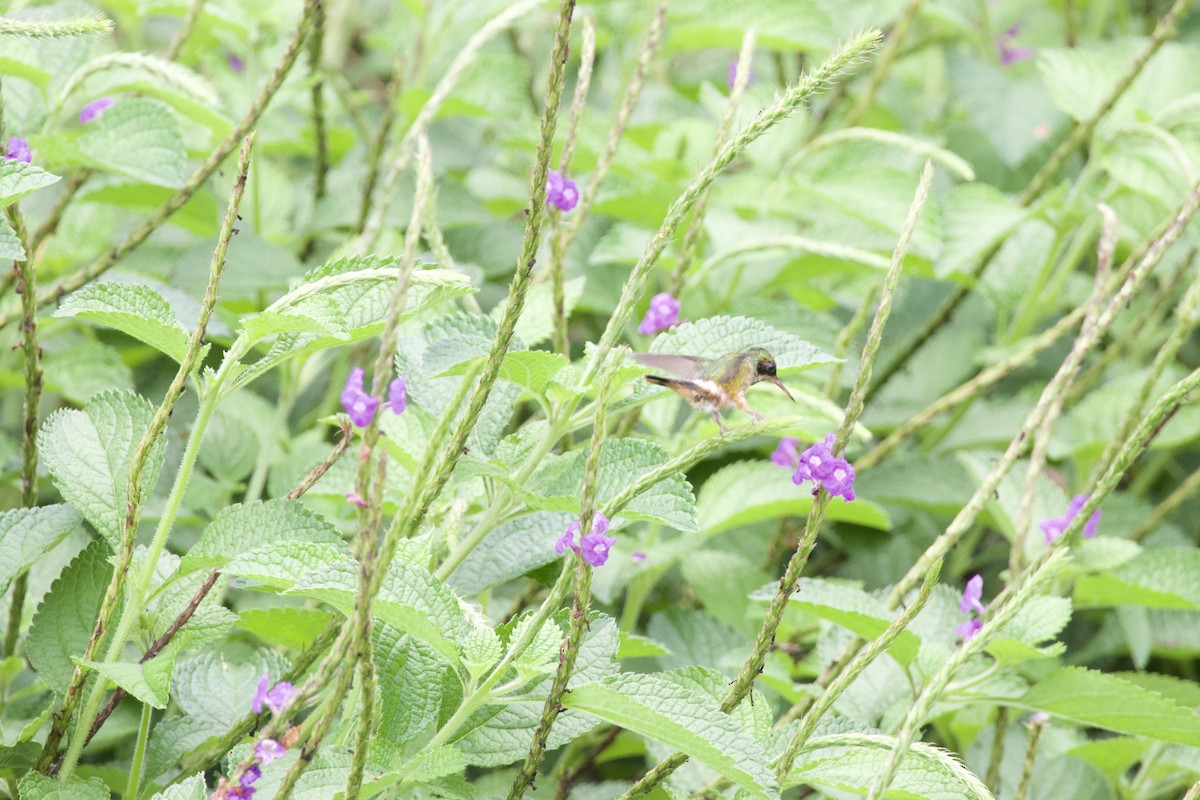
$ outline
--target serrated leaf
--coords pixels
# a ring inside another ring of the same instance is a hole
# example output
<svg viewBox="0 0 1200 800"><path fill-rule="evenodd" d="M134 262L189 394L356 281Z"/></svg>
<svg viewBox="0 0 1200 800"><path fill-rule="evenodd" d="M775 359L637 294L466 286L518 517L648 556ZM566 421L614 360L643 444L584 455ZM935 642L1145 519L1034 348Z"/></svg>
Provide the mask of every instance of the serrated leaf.
<svg viewBox="0 0 1200 800"><path fill-rule="evenodd" d="M486 627L475 627L469 630L466 634L458 643L464 665L473 676L478 677L499 660L502 654L501 643L495 631Z"/></svg>
<svg viewBox="0 0 1200 800"><path fill-rule="evenodd" d="M789 605L840 625L869 640L877 639L890 624L894 616L882 603L860 589L820 579L800 578L798 591L790 598ZM921 640L910 630L903 630L887 650L902 666L908 666L918 655ZM755 593L753 599L769 602L779 588L772 584Z"/></svg>
<svg viewBox="0 0 1200 800"><path fill-rule="evenodd" d="M82 521L80 514L70 505L57 504L34 508L14 509L0 513L0 594L6 592L10 582L23 573L43 555L51 550L68 534L77 528Z"/></svg>
<svg viewBox="0 0 1200 800"><path fill-rule="evenodd" d="M554 551L553 544L573 520L571 514L542 511L537 511L506 522L491 530L480 544L473 549L449 577L447 582L464 597L517 577L560 558Z"/></svg>
<svg viewBox="0 0 1200 800"><path fill-rule="evenodd" d="M213 738L227 731L230 723L226 720L222 721L185 715L163 718L152 728L147 749L146 768L146 779L157 778L175 767L183 756L201 746Z"/></svg>
<svg viewBox="0 0 1200 800"><path fill-rule="evenodd" d="M539 673L552 671L559 660L563 633L555 621L549 620L537 631L529 645L514 663L520 676L531 677ZM535 615L531 613L520 619L509 638L510 642L521 639L535 621Z"/></svg>
<svg viewBox="0 0 1200 800"><path fill-rule="evenodd" d="M604 681L572 689L563 700L564 706L591 714L603 720L670 746L703 763L759 797L778 798L779 789L769 764L769 758L758 743L730 717L719 712L709 698L672 680L669 674L644 674L624 673L610 677Z"/></svg>
<svg viewBox="0 0 1200 800"><path fill-rule="evenodd" d="M239 627L256 636L269 645L287 647L298 651L307 648L320 632L326 628L333 618L330 613L317 609L282 607L274 608L253 608L242 611L239 616Z"/></svg>
<svg viewBox="0 0 1200 800"><path fill-rule="evenodd" d="M202 773L188 778L181 782L167 788L153 796L150 800L205 800L207 796L207 788Z"/></svg>
<svg viewBox="0 0 1200 800"><path fill-rule="evenodd" d="M422 568L411 564L393 564L373 605L374 616L412 634L430 645L439 654L454 664L459 663L459 652L456 643L466 636L470 627L459 606L458 599L447 586ZM355 604L358 570L353 560L325 567L303 575L286 593L292 595L311 598L325 602L347 615L351 614Z"/></svg>
<svg viewBox="0 0 1200 800"><path fill-rule="evenodd" d="M243 320L242 329L253 343L267 337L284 333L312 333L344 340L350 337L345 316L337 302L332 298L320 295L302 299L297 305L274 312L264 312Z"/></svg>
<svg viewBox="0 0 1200 800"><path fill-rule="evenodd" d="M227 730L231 720L236 720L248 713L261 676L266 672L273 685L287 666L283 657L271 651L258 649L250 652L240 652L237 657L219 651L207 650L177 661L172 681L172 692L174 700L189 716L218 725L220 731Z"/></svg>
<svg viewBox="0 0 1200 800"><path fill-rule="evenodd" d="M424 784L446 776L462 772L467 766L466 760L460 751L450 746L441 745L434 748L423 748L401 768L406 780Z"/></svg>
<svg viewBox="0 0 1200 800"><path fill-rule="evenodd" d="M596 503L599 508L643 474L668 461L668 452L658 444L640 439L623 438L606 440L602 446L597 482ZM580 448L549 464L533 478L533 490L525 486L515 486L526 504L537 509L578 513L584 473L586 452ZM658 521L683 531L697 531L696 508L690 485L681 474L676 473L650 488L630 502L620 514L626 518Z"/></svg>
<svg viewBox="0 0 1200 800"><path fill-rule="evenodd" d="M135 388L131 368L123 361L117 348L100 342L82 341L55 352L47 352L43 362L46 387L76 406L84 406L97 394L107 390L122 390L132 392Z"/></svg>
<svg viewBox="0 0 1200 800"><path fill-rule="evenodd" d="M161 351L180 364L187 354L189 333L178 321L168 302L151 287L139 284L107 282L91 284L68 296L54 315L61 317L74 317L108 326L135 338Z"/></svg>
<svg viewBox="0 0 1200 800"><path fill-rule="evenodd" d="M22 262L26 256L25 251L19 238L5 218L0 217L0 259L9 259Z"/></svg>
<svg viewBox="0 0 1200 800"><path fill-rule="evenodd" d="M561 354L538 350L536 351L512 351L507 353L502 361L499 377L539 395L544 393L554 377L568 364L567 358ZM467 370L463 364L449 370L446 374L464 374Z"/></svg>
<svg viewBox="0 0 1200 800"><path fill-rule="evenodd" d="M956 185L943 202L942 226L945 238L942 253L935 263L938 276L943 277L970 272L975 262L1031 215L1033 211L996 189L984 183L971 183Z"/></svg>
<svg viewBox="0 0 1200 800"><path fill-rule="evenodd" d="M893 736L850 733L814 737L804 747L784 780L784 788L805 785L859 794L868 793L897 742ZM887 796L912 800L992 800L993 796L983 783L948 751L919 742L912 745L899 766Z"/></svg>
<svg viewBox="0 0 1200 800"><path fill-rule="evenodd" d="M341 542L334 544L324 542L287 541L272 543L240 555L228 561L222 568L224 574L246 578L276 590L282 591L292 588L301 577L309 573L354 563L348 546Z"/></svg>
<svg viewBox="0 0 1200 800"><path fill-rule="evenodd" d="M97 671L138 700L160 710L166 708L169 699L168 692L174 659L163 655L142 664L126 662L103 663L75 658L75 662Z"/></svg>
<svg viewBox="0 0 1200 800"><path fill-rule="evenodd" d="M177 189L183 182L186 153L180 123L171 112L159 102L140 98L131 98L119 101L86 127L76 144L81 154L90 165L160 186Z"/></svg>
<svg viewBox="0 0 1200 800"><path fill-rule="evenodd" d="M391 625L381 623L373 626L374 647L372 652L380 682L379 736L398 747L414 740L437 719L443 696L443 683L450 671L450 664L437 655L431 647Z"/></svg>
<svg viewBox="0 0 1200 800"><path fill-rule="evenodd" d="M267 550L276 544L291 543L332 546L336 549L345 548L342 536L332 524L303 505L300 501L277 498L272 500L232 505L222 510L207 527L183 559L180 568L181 574L199 569L221 567L237 557Z"/></svg>
<svg viewBox="0 0 1200 800"><path fill-rule="evenodd" d="M705 480L697 498L698 523L707 536L732 528L778 517L805 517L812 504L811 491L791 483L791 471L768 461L742 461L722 468ZM843 521L879 530L890 530L890 519L884 509L860 496L854 502L834 501L826 507L826 515L830 520Z"/></svg>
<svg viewBox="0 0 1200 800"><path fill-rule="evenodd" d="M112 574L112 567L107 558L108 550L104 543L97 541L85 548L63 571L37 609L26 642L26 654L34 670L55 692L64 693L76 668L72 657L84 651L93 631L96 615Z"/></svg>
<svg viewBox="0 0 1200 800"><path fill-rule="evenodd" d="M772 354L780 372L795 372L838 361L835 357L825 354L813 345L791 334L781 331L755 318L717 316L684 323L658 335L649 348L650 353L682 354L712 358L754 347L763 347Z"/></svg>
<svg viewBox="0 0 1200 800"><path fill-rule="evenodd" d="M622 633L617 657L620 661L631 658L656 657L669 656L672 652L662 644L649 637L634 633Z"/></svg>
<svg viewBox="0 0 1200 800"><path fill-rule="evenodd" d="M20 779L18 789L21 800L109 800L111 795L107 786L100 778L94 777L85 781L73 780L65 784L59 782L37 772L29 772Z"/></svg>
<svg viewBox="0 0 1200 800"><path fill-rule="evenodd" d="M36 166L18 160L0 159L0 208L4 208L30 193L59 181L60 177L47 172Z"/></svg>
<svg viewBox="0 0 1200 800"><path fill-rule="evenodd" d="M1159 694L1118 677L1079 667L1066 667L1038 681L1018 702L1022 706L1041 710L1061 718L1118 732L1189 745L1193 747L1200 746L1200 715Z"/></svg>
<svg viewBox="0 0 1200 800"><path fill-rule="evenodd" d="M1152 608L1181 609L1200 609L1200 553L1193 548L1170 547L1145 550L1111 570L1094 575L1083 575L1077 579L1074 591L1075 603L1085 606L1109 606L1134 605Z"/></svg>

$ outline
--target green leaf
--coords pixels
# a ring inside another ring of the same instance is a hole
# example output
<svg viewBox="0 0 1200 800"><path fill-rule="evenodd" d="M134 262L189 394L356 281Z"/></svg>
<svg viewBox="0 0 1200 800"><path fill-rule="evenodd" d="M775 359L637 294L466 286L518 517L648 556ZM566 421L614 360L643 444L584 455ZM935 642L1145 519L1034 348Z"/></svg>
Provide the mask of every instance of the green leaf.
<svg viewBox="0 0 1200 800"><path fill-rule="evenodd" d="M955 185L943 202L942 224L944 235L943 251L935 263L938 277L944 278L969 273L978 259L1014 230L1032 214L1032 210L1021 206L1013 199L991 186L981 183Z"/></svg>
<svg viewBox="0 0 1200 800"><path fill-rule="evenodd" d="M717 48L731 49L736 53L746 29L752 22L758 31L757 46L769 50L824 50L833 45L836 35L832 21L820 3L813 0L791 0L783 4L770 0L745 0L735 7L709 0L685 0L671 5L668 15L668 47L672 50L687 50Z"/></svg>
<svg viewBox="0 0 1200 800"><path fill-rule="evenodd" d="M317 609L278 607L276 608L253 608L242 611L239 616L239 626L269 645L286 647L299 651L309 646L316 637L334 619L330 613Z"/></svg>
<svg viewBox="0 0 1200 800"><path fill-rule="evenodd" d="M651 638L634 633L622 633L617 656L619 660L633 658L656 657L669 656L672 652L660 643Z"/></svg>
<svg viewBox="0 0 1200 800"><path fill-rule="evenodd" d="M18 789L21 800L109 800L111 795L107 786L100 778L94 777L84 781L73 780L65 785L37 772L29 772L20 779Z"/></svg>
<svg viewBox="0 0 1200 800"><path fill-rule="evenodd" d="M1083 606L1109 606L1134 605L1152 608L1185 609L1200 609L1200 553L1193 548L1171 547L1146 550L1112 570L1093 575L1080 575L1075 584L1074 601Z"/></svg>
<svg viewBox="0 0 1200 800"><path fill-rule="evenodd" d="M784 788L800 785L864 795L870 790L897 742L893 736L852 733L813 737L802 750L784 781ZM909 800L992 800L993 796L984 784L948 751L919 742L912 745L900 765L887 796Z"/></svg>
<svg viewBox="0 0 1200 800"><path fill-rule="evenodd" d="M1200 746L1200 715L1155 692L1145 689L1118 677L1079 667L1066 667L1038 681L1019 701L1020 705L1044 711L1058 717L1085 725L1192 746Z"/></svg>
<svg viewBox="0 0 1200 800"><path fill-rule="evenodd" d="M523 387L538 395L543 394L553 378L568 364L567 358L561 354L537 350L539 351L510 351L504 356L499 373L500 378ZM444 374L465 374L467 370L466 365L459 365Z"/></svg>
<svg viewBox="0 0 1200 800"><path fill-rule="evenodd" d="M207 790L203 774L197 774L154 795L150 800L206 800Z"/></svg>
<svg viewBox="0 0 1200 800"><path fill-rule="evenodd" d="M656 443L634 438L609 439L603 443L597 480L596 504L601 507L641 475L666 462L669 456L666 450ZM581 448L549 462L532 480L533 491L524 486L515 486L528 506L538 509L578 513L582 491L586 452ZM697 531L695 500L689 484L682 475L675 473L650 488L630 502L620 514L625 518L658 521L683 531Z"/></svg>
<svg viewBox="0 0 1200 800"><path fill-rule="evenodd" d="M81 154L89 165L121 174L147 183L177 189L183 182L186 153L180 124L171 111L159 102L140 98L121 100L88 125L76 143Z"/></svg>
<svg viewBox="0 0 1200 800"><path fill-rule="evenodd" d="M649 348L650 353L682 354L713 358L754 347L763 347L774 356L778 370L783 373L797 372L817 366L835 363L838 359L822 352L813 345L793 335L776 329L757 319L738 317L715 316L684 323L658 335Z"/></svg>
<svg viewBox="0 0 1200 800"><path fill-rule="evenodd" d="M64 693L75 671L74 656L84 651L92 633L97 613L112 574L112 567L107 558L108 548L98 540L82 551L54 582L35 613L26 643L26 653L32 667L55 692Z"/></svg>
<svg viewBox="0 0 1200 800"><path fill-rule="evenodd" d="M76 658L75 662L97 671L138 700L159 709L165 709L169 699L168 692L174 659L162 655L143 664L126 662L103 663Z"/></svg>
<svg viewBox="0 0 1200 800"><path fill-rule="evenodd" d="M767 460L738 462L722 468L705 480L696 499L699 528L709 536L731 528L780 517L805 517L811 507L812 497L808 488L795 486L791 480L791 471ZM826 515L830 520L843 521L879 530L889 530L891 524L887 513L879 506L859 497L849 504L839 498L826 507Z"/></svg>
<svg viewBox="0 0 1200 800"><path fill-rule="evenodd" d="M80 341L55 352L47 351L43 364L46 387L78 407L84 406L98 393L112 389L134 391L133 373L122 359L118 348L100 342Z"/></svg>
<svg viewBox="0 0 1200 800"><path fill-rule="evenodd" d="M237 720L248 713L261 676L266 673L273 685L284 671L286 663L280 654L265 650L226 652L209 649L177 660L172 681L172 694L175 701L184 712L191 717L218 725L220 731L227 730L231 720Z"/></svg>
<svg viewBox="0 0 1200 800"><path fill-rule="evenodd" d="M118 548L127 512L129 471L135 452L153 417L153 410L148 401L129 392L106 392L95 396L83 410L60 410L46 419L40 439L43 460L60 492L106 540L114 550ZM157 480L163 459L165 440L161 435L152 447L142 474L142 497L147 500Z"/></svg>
<svg viewBox="0 0 1200 800"><path fill-rule="evenodd" d="M688 754L753 793L754 797L778 798L779 789L769 764L769 758L758 743L732 718L717 711L710 698L672 678L670 673L644 674L624 673L613 676L602 682L574 688L562 700L565 707L582 711Z"/></svg>
<svg viewBox="0 0 1200 800"><path fill-rule="evenodd" d="M277 312L265 312L243 320L242 329L252 343L268 337L286 333L310 333L342 340L350 339L350 335L345 316L337 302L329 297L319 295L301 300L296 305Z"/></svg>
<svg viewBox="0 0 1200 800"><path fill-rule="evenodd" d="M530 348L549 340L553 333L554 308L552 287L549 282L535 284L529 291L523 312L518 319L514 331L515 335ZM586 280L583 276L564 281L564 307L568 318L584 292ZM499 303L491 314L492 320L498 323L504 309L504 303Z"/></svg>
<svg viewBox="0 0 1200 800"><path fill-rule="evenodd" d="M816 578L800 578L798 591L790 598L789 605L840 625L869 640L877 639L896 616L879 601L860 589ZM917 656L921 640L910 630L903 630L887 651L903 666L908 666ZM771 601L779 587L773 584L756 592L752 597L760 602Z"/></svg>
<svg viewBox="0 0 1200 800"><path fill-rule="evenodd" d="M22 262L27 256L20 240L11 226L4 217L0 217L0 259L9 259Z"/></svg>
<svg viewBox="0 0 1200 800"><path fill-rule="evenodd" d="M149 286L127 283L106 282L89 284L66 298L54 316L75 317L111 327L150 345L180 363L184 360L188 347L189 333L178 321L167 300Z"/></svg>
<svg viewBox="0 0 1200 800"><path fill-rule="evenodd" d="M213 738L226 732L230 724L228 720L222 721L185 715L163 718L151 730L146 761L146 779L154 779L175 768L184 755L195 750ZM174 691L178 694L178 677ZM244 709L239 713L246 714Z"/></svg>
<svg viewBox="0 0 1200 800"><path fill-rule="evenodd" d="M443 700L443 686L448 677L452 675L450 664L436 654L431 647L391 625L381 623L373 626L373 655L379 679L379 735L392 744L401 746L416 739L436 720Z"/></svg>
<svg viewBox="0 0 1200 800"><path fill-rule="evenodd" d="M222 510L207 527L183 559L180 569L181 573L207 568L220 568L237 557L253 554L257 551L282 552L271 547L276 544L293 543L334 546L337 550L344 549L343 538L333 525L299 501L279 498L271 500L232 505Z"/></svg>
<svg viewBox="0 0 1200 800"><path fill-rule="evenodd" d="M412 634L428 644L439 654L454 664L459 663L459 651L456 643L466 637L470 627L460 608L458 599L448 587L424 569L415 565L398 563L392 566L373 605L374 615L379 619ZM357 590L358 567L354 561L348 560L303 575L286 593L292 595L312 598L327 603L348 616L353 612Z"/></svg>
<svg viewBox="0 0 1200 800"><path fill-rule="evenodd" d="M529 645L514 663L520 677L530 678L538 674L552 672L559 661L563 632L552 619L538 629ZM521 639L535 622L535 615L531 612L518 621L509 638L509 642Z"/></svg>
<svg viewBox="0 0 1200 800"><path fill-rule="evenodd" d="M571 514L540 511L518 517L494 528L477 547L473 549L449 577L447 582L463 596L469 596L495 585L506 582L560 558L553 550L553 542L560 537L573 519Z"/></svg>
<svg viewBox="0 0 1200 800"><path fill-rule="evenodd" d="M15 160L3 159L0 163L0 208L7 207L26 195L57 182L61 178L31 164Z"/></svg>
<svg viewBox="0 0 1200 800"><path fill-rule="evenodd" d="M82 520L78 512L70 505L56 504L34 508L14 509L0 513L0 594L6 592L11 582L57 545L65 536L77 528Z"/></svg>

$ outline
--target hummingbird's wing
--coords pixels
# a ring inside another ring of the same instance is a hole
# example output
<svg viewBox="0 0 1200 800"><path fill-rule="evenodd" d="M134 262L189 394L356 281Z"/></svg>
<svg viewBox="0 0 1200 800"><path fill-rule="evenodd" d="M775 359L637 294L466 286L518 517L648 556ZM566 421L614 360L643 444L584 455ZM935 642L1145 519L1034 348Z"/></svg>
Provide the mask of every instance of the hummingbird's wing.
<svg viewBox="0 0 1200 800"><path fill-rule="evenodd" d="M709 359L695 356L664 354L651 354L635 353L634 358L637 362L646 366L665 371L683 379L691 379L708 378L712 361Z"/></svg>

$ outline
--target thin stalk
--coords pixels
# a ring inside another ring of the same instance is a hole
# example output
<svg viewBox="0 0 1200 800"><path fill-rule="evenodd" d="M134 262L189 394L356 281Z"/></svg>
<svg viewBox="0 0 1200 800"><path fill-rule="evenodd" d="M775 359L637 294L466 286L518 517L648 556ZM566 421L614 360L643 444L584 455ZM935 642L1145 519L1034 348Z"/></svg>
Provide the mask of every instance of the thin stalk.
<svg viewBox="0 0 1200 800"><path fill-rule="evenodd" d="M378 240L389 205L397 190L399 181L415 150L417 136L424 133L428 125L436 116L449 96L488 42L542 4L540 0L519 0L506 8L474 34L452 62L398 145L396 154L386 174L378 196L374 200L354 250L360 255L370 252Z"/></svg>
<svg viewBox="0 0 1200 800"><path fill-rule="evenodd" d="M153 707L147 703L142 703L142 707L135 749L124 797L136 800L139 795L140 787L153 711Z"/></svg>
<svg viewBox="0 0 1200 800"><path fill-rule="evenodd" d="M364 180L357 224L354 230L361 232L364 227L371 208L371 201L378 182L381 164L387 145L387 141L397 117L396 107L405 86L407 74L406 65L406 49L402 47L397 49L392 68L392 75L387 87L386 99L383 105L383 118L378 129L369 144L367 163L367 173ZM418 35L417 53L421 51L421 34Z"/></svg>
<svg viewBox="0 0 1200 800"><path fill-rule="evenodd" d="M985 784L995 794L999 794L999 785L1000 775L1005 749L1005 738L1009 722L1009 709L1003 706L998 709L993 725L993 739L988 767L983 780Z"/></svg>
<svg viewBox="0 0 1200 800"><path fill-rule="evenodd" d="M857 310L851 319L839 333L835 345L834 354L839 360L832 365L830 375L826 385L826 396L832 399L836 399L840 388L842 368L844 364L844 360L852 344L865 325L880 289L880 283L873 283L859 303Z"/></svg>
<svg viewBox="0 0 1200 800"><path fill-rule="evenodd" d="M68 179L45 218L35 230L31 237L30 244L33 253L37 251L45 240L56 231L66 209L73 200L83 185L93 174L92 170L82 166Z"/></svg>
<svg viewBox="0 0 1200 800"><path fill-rule="evenodd" d="M1169 516L1200 490L1200 470L1193 470L1166 498L1155 507L1147 519L1130 534L1130 539L1139 542L1151 533L1158 529Z"/></svg>
<svg viewBox="0 0 1200 800"><path fill-rule="evenodd" d="M1184 796L1182 800L1200 800L1200 781L1193 784Z"/></svg>
<svg viewBox="0 0 1200 800"><path fill-rule="evenodd" d="M0 36L28 37L33 38L65 38L81 36L97 36L112 32L114 25L111 19L98 15L78 17L60 20L25 20L8 17L0 17Z"/></svg>
<svg viewBox="0 0 1200 800"><path fill-rule="evenodd" d="M1033 434L1033 444L1027 466L1023 488L1020 498L1009 562L1009 581L1017 574L1023 561L1029 528L1032 522L1033 509L1040 475L1048 454L1051 431L1060 414L1068 392L1079 371L1073 371L1068 375L1062 391L1054 395ZM1079 336L1087 344L1077 345L1087 349L1098 339L1096 324L1104 302L1106 288L1111 272L1117 238L1117 217L1111 208L1101 203L1097 206L1104 218L1104 227L1098 248L1097 269L1092 294L1085 305L1086 309Z"/></svg>
<svg viewBox="0 0 1200 800"><path fill-rule="evenodd" d="M325 11L323 5L318 7L314 16L313 30L308 43L308 62L311 84L311 111L314 129L315 146L314 163L314 207L325 197L328 171L328 143L324 96L324 71L322 67L322 59L325 30Z"/></svg>
<svg viewBox="0 0 1200 800"><path fill-rule="evenodd" d="M554 800L567 800L573 787L579 780L594 764L596 760L615 740L622 730L620 727L614 726L609 728L605 734L577 764L568 770L563 771L556 785Z"/></svg>
<svg viewBox="0 0 1200 800"><path fill-rule="evenodd" d="M756 38L755 28L751 26L744 34L737 62L735 79L726 108L718 125L714 141L714 156L718 153L728 137L742 99L749 84L751 66ZM711 191L710 185L698 199L686 232L669 285L669 292L677 298L684 288L689 270L696 257L700 238L703 231L707 206Z"/></svg>
<svg viewBox="0 0 1200 800"><path fill-rule="evenodd" d="M841 124L843 128L850 128L855 126L872 106L879 90L898 55L911 24L919 12L924 0L909 0L909 3L891 31L870 75L862 93Z"/></svg>
<svg viewBox="0 0 1200 800"><path fill-rule="evenodd" d="M163 56L168 60L174 60L179 56L197 21L204 6L205 0L192 0L187 12Z"/></svg>
<svg viewBox="0 0 1200 800"><path fill-rule="evenodd" d="M1030 206L1042 195L1073 153L1090 137L1099 123L1139 75L1146 64L1174 32L1178 21L1191 4L1192 0L1177 0L1170 10L1160 21L1149 41L1090 116L1076 125L1072 132L1056 149L1035 175L1018 199L1021 206ZM955 312L982 276L1000 248L999 242L983 256L972 271L968 282L954 286L951 294L925 323L900 355L895 358L881 374L872 395L881 390L927 342Z"/></svg>
<svg viewBox="0 0 1200 800"><path fill-rule="evenodd" d="M37 304L40 309L101 276L123 257L144 242L151 234L194 196L234 150L238 148L256 124L269 103L278 91L296 60L316 9L325 0L307 0L304 11L293 37L269 80L244 116L233 130L202 163L180 189L152 213L120 242L86 267L56 282L37 295ZM0 315L0 329L16 318L11 314Z"/></svg>
<svg viewBox="0 0 1200 800"><path fill-rule="evenodd" d="M720 712L728 714L748 696L769 652L785 611L798 586L801 573L816 542L816 537L831 496L823 487L817 490L798 544L779 582L779 587L769 606L752 650L719 707ZM832 450L835 455L841 454L863 410L865 391L870 382L872 366L882 340L882 334L891 310L893 297L911 236L928 195L933 175L932 162L926 161L916 193L901 231L883 287L880 301L861 356L858 373ZM687 754L677 752L662 760L622 796L620 800L629 800L647 793L687 760Z"/></svg>
<svg viewBox="0 0 1200 800"><path fill-rule="evenodd" d="M508 800L519 800L532 783L545 752L550 731L562 708L561 703L574 667L588 621L592 567L579 550L573 556L575 563L574 596L573 609L567 637L561 645L559 663L530 747L509 792ZM585 462L579 524L580 545L591 530L598 486L598 476L603 443L607 437L606 418L607 404L615 387L615 375L624 359L619 353L602 377L596 400L592 434Z"/></svg>
<svg viewBox="0 0 1200 800"><path fill-rule="evenodd" d="M589 383L595 376L631 317L635 305L641 299L652 268L702 194L741 152L770 129L796 111L805 100L831 85L833 81L872 52L878 43L881 34L875 30L868 30L854 37L829 57L822 65L789 88L769 107L759 112L752 121L738 131L672 204L658 231L646 247L625 283L618 303L585 371L583 382Z"/></svg>
<svg viewBox="0 0 1200 800"><path fill-rule="evenodd" d="M341 458L353 443L354 438L348 422L344 420L339 423L342 436L327 458L308 473L298 486L287 493L286 498L290 500L296 500L314 486L317 481Z"/></svg>
<svg viewBox="0 0 1200 800"><path fill-rule="evenodd" d="M595 56L595 28L590 16L585 14L583 20L582 50L572 104L567 123L558 170L564 177L568 176L577 136L579 123L590 86ZM569 356L569 341L564 286L565 252L563 248L564 240L561 234L562 216L556 213L552 219L553 232L550 238L552 251L551 256L552 292L554 312L554 328L553 339L556 351Z"/></svg>
<svg viewBox="0 0 1200 800"><path fill-rule="evenodd" d="M203 350L206 327L215 307L228 249L245 185L256 133L251 133L243 144L229 204L210 266L210 274L196 327L190 336L185 356L131 462L125 522L112 576L91 638L85 651L84 660L95 660L121 598L125 594L125 605L105 657L106 664L117 660L141 611L160 554L182 500L207 423L215 410L218 393L214 384L203 400L171 493L148 551L146 562L126 593L125 582L131 566L142 502L142 473ZM60 776L64 782L70 778L99 709L105 689L105 681L96 681L69 743ZM77 702L89 671L78 665L42 755L42 762L48 766Z"/></svg>

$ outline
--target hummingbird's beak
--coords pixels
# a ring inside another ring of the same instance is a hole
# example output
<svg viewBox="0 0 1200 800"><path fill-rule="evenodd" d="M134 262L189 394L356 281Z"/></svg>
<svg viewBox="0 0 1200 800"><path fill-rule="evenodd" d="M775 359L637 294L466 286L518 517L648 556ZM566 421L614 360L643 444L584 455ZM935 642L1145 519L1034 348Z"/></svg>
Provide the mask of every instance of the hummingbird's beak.
<svg viewBox="0 0 1200 800"><path fill-rule="evenodd" d="M787 388L777 376L771 376L767 379L772 383L780 388L789 399L795 402L795 399Z"/></svg>

